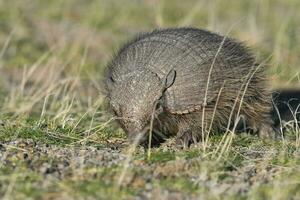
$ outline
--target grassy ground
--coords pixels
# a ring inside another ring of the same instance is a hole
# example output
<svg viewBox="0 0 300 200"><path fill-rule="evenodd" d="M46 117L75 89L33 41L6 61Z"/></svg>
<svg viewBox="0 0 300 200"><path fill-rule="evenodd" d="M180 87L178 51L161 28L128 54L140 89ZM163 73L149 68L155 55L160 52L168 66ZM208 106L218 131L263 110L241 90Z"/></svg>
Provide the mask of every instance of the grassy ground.
<svg viewBox="0 0 300 200"><path fill-rule="evenodd" d="M0 199L300 199L300 130L290 130L287 138L276 141L263 141L254 136L245 135L212 136L205 148L201 146L182 151L162 147L152 150L150 158L140 147L130 155L124 133L118 128L109 114L105 110L105 97L101 94L102 90L101 80L105 65L120 45L136 33L159 27L182 26L196 26L223 33L244 41L251 47L259 60L266 60L271 87L299 86L300 80L300 21L300 4L298 0L230 1L212 0L191 0L183 2L178 0L146 0L142 1L132 0L58 0L54 1L30 0L0 0L0 161Z"/></svg>

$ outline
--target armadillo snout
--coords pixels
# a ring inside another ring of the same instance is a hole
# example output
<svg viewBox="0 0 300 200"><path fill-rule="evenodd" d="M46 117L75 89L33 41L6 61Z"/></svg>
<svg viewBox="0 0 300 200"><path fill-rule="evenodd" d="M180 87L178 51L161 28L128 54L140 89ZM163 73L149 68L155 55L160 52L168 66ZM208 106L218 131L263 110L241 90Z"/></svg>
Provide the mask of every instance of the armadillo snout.
<svg viewBox="0 0 300 200"><path fill-rule="evenodd" d="M147 138L145 134L146 133L138 132L136 133L132 133L128 134L128 139L131 143L140 144L144 142Z"/></svg>
<svg viewBox="0 0 300 200"><path fill-rule="evenodd" d="M147 133L149 129L148 126L144 126L140 124L142 123L134 122L136 123L124 124L128 139L132 142L138 141L136 142L140 143L143 142L146 138Z"/></svg>

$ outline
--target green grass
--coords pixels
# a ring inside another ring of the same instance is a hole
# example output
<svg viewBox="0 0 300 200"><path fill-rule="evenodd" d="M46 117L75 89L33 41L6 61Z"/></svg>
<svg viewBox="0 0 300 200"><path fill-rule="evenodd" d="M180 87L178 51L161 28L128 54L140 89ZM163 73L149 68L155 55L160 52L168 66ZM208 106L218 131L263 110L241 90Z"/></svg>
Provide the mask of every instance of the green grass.
<svg viewBox="0 0 300 200"><path fill-rule="evenodd" d="M118 158L128 154L125 135L106 110L106 102L102 87L103 73L106 64L121 45L137 33L163 27L188 26L203 28L229 35L242 41L252 48L255 55L260 62L265 60L271 87L300 86L300 37L299 33L300 5L299 0L276 0L252 1L190 0L183 3L179 0L146 0L142 1L124 0L58 0L54 1L30 0L0 0L0 153L0 199L130 199L136 196L143 198L169 198L173 195L178 198L231 199L286 199L299 198L300 184L299 175L299 132L290 130L286 139L276 141L259 139L255 136L243 135L229 136L224 139L222 135L212 135L206 148L196 147L182 151L160 148L152 149L150 158L138 147L126 168L126 160ZM50 170L65 164L69 163L62 175ZM80 154L86 148L94 148L97 153ZM80 165L82 157L89 159L85 164ZM120 184L118 182L125 168L125 175ZM44 173L45 166L49 167L50 173ZM71 154L78 151L78 156ZM107 156L102 152L109 152Z"/></svg>

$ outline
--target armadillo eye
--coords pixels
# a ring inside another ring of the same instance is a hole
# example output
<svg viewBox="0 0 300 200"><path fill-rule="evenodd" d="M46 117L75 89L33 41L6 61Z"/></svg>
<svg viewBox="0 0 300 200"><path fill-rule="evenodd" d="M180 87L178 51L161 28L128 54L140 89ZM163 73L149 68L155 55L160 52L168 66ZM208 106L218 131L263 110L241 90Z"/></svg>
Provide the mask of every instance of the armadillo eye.
<svg viewBox="0 0 300 200"><path fill-rule="evenodd" d="M116 104L111 104L112 109L115 115L117 116L121 115L120 114L119 106L115 105Z"/></svg>
<svg viewBox="0 0 300 200"><path fill-rule="evenodd" d="M118 114L114 109L113 111L114 115L118 116Z"/></svg>

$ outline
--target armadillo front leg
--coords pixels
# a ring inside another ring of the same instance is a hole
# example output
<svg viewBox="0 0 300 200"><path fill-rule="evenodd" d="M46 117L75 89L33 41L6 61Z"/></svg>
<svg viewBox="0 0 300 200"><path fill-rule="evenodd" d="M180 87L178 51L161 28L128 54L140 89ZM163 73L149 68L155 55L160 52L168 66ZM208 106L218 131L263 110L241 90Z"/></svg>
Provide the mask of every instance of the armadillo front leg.
<svg viewBox="0 0 300 200"><path fill-rule="evenodd" d="M199 132L201 129L202 128L197 128L192 125L188 124L183 124L179 125L179 130L176 137L176 143L177 147L179 147L185 149L189 147L190 145L194 143L194 144L200 141L200 138L201 134L199 134Z"/></svg>

